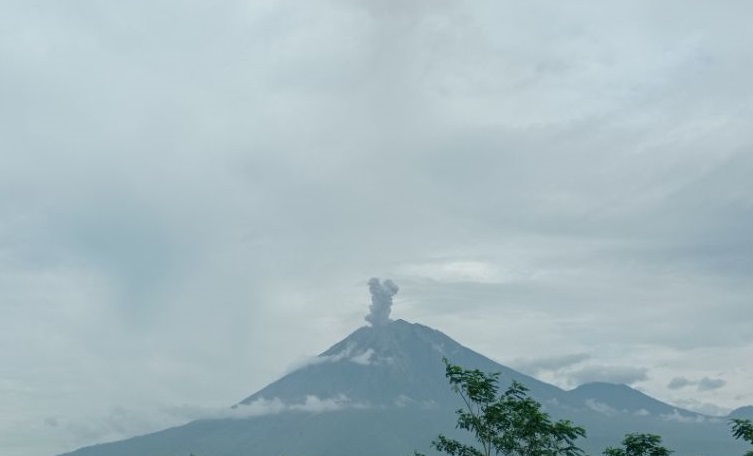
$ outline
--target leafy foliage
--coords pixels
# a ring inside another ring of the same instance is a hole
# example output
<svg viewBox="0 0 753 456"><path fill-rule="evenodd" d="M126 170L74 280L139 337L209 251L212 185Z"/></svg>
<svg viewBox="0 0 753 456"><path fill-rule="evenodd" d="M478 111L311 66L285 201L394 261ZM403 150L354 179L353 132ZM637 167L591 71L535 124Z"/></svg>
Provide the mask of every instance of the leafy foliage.
<svg viewBox="0 0 753 456"><path fill-rule="evenodd" d="M742 439L752 444L753 444L753 423L750 419L745 419L735 418L730 421L732 428L732 435L737 439ZM753 450L752 450L745 453L745 456L753 456Z"/></svg>
<svg viewBox="0 0 753 456"><path fill-rule="evenodd" d="M572 456L580 456L584 452L574 444L576 439L585 436L585 430L567 420L551 421L549 415L541 410L541 404L527 396L527 388L520 383L514 381L504 393L499 394L499 373L488 374L478 370L469 370L452 364L445 358L446 374L452 389L464 400L465 408L457 410L457 427L472 432L481 448L465 444L440 434L431 445L438 450L451 456L553 456L557 455Z"/></svg>
<svg viewBox="0 0 753 456"><path fill-rule="evenodd" d="M666 448L661 445L661 437L653 434L636 433L632 433L626 435L622 442L623 448L615 448L609 447L602 453L607 456L669 456L673 451Z"/></svg>

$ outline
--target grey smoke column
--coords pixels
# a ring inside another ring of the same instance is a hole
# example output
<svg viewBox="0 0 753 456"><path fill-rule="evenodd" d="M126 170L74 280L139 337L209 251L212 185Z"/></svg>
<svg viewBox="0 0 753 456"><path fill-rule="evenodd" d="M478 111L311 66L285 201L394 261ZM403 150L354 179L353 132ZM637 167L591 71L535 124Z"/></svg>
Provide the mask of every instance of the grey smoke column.
<svg viewBox="0 0 753 456"><path fill-rule="evenodd" d="M371 278L368 283L371 296L372 303L369 308L370 312L364 319L374 326L384 325L390 322L389 316L391 311L392 301L393 296L398 292L399 288L395 283L388 279L381 284L379 278Z"/></svg>

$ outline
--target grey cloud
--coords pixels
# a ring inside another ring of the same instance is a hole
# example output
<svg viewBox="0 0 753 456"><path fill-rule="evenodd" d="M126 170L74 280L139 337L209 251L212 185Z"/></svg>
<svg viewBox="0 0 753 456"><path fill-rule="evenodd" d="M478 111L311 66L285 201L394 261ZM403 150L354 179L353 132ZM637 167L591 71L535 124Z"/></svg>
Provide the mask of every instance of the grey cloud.
<svg viewBox="0 0 753 456"><path fill-rule="evenodd" d="M726 381L722 379L716 378L702 377L697 383L697 391L706 391L715 390L723 387L726 385Z"/></svg>
<svg viewBox="0 0 753 456"><path fill-rule="evenodd" d="M584 367L568 374L571 381L576 384L592 382L605 382L631 385L638 382L648 379L647 368L642 368L627 366L594 365Z"/></svg>
<svg viewBox="0 0 753 456"><path fill-rule="evenodd" d="M579 364L591 358L591 355L586 353L567 354L566 355L529 359L514 360L512 363L515 368L534 375L543 371L556 371Z"/></svg>
<svg viewBox="0 0 753 456"><path fill-rule="evenodd" d="M726 385L725 379L705 377L697 380L693 380L683 377L675 377L668 383L667 387L674 390L681 389L690 386L695 386L697 391L707 391L719 389Z"/></svg>
<svg viewBox="0 0 753 456"><path fill-rule="evenodd" d="M0 344L0 361L31 389L9 394L19 423L8 435L36 420L40 403L66 414L93 416L83 404L131 403L129 391L151 405L169 395L178 402L231 403L282 373L289 360L311 355L310 346L323 347L363 323L363 278L382 270L412 292L400 312L482 346L499 359L511 354L505 348L529 340L517 355L535 372L574 371L575 381L641 379L641 369L580 367L577 356L547 357L553 343L565 354L595 349L590 363L608 363L632 350L643 355L647 367L662 348L691 364L690 348L746 355L752 314L750 177L753 173L751 98L750 4L637 1L607 9L559 2L341 1L207 2L77 2L73 4L0 1L0 162L0 335L23 345ZM492 269L522 271L513 283L415 283L400 274L402 265L483 259ZM0 453L21 456L59 453L55 449L10 451L0 445ZM123 416L113 416L111 425L142 432ZM741 396L730 378L715 394ZM211 372L232 370L217 384ZM710 379L696 388L716 387L720 381ZM274 354L249 348L275 345ZM123 381L133 388L112 390ZM71 379L50 385L48 378Z"/></svg>
<svg viewBox="0 0 753 456"><path fill-rule="evenodd" d="M675 377L670 380L667 386L670 389L680 389L693 384L696 383L684 377Z"/></svg>

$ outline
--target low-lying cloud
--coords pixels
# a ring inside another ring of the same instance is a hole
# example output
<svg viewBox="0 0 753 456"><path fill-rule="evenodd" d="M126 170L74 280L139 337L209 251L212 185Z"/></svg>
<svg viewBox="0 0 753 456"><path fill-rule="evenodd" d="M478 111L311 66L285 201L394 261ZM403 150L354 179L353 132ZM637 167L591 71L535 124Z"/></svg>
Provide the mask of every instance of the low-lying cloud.
<svg viewBox="0 0 753 456"><path fill-rule="evenodd" d="M604 382L631 385L648 379L647 369L638 367L626 366L593 365L587 366L573 372L567 374L572 383L576 384L580 384L592 382Z"/></svg>
<svg viewBox="0 0 753 456"><path fill-rule="evenodd" d="M675 408L672 413L666 414L661 415L662 420L671 421L682 423L701 423L705 422L709 419L702 415L687 415L680 412Z"/></svg>
<svg viewBox="0 0 753 456"><path fill-rule="evenodd" d="M716 390L725 386L727 382L724 379L718 378L703 377L697 380L689 379L681 376L672 378L666 387L674 391L688 387L695 386L698 392Z"/></svg>
<svg viewBox="0 0 753 456"><path fill-rule="evenodd" d="M302 412L319 413L335 411L350 408L363 408L367 406L361 403L352 401L348 396L342 394L332 398L322 399L314 395L308 395L304 401L300 403L287 403L275 397L271 399L261 398L254 401L246 405L239 405L231 409L221 411L216 416L209 416L209 418L242 418L274 414L293 411Z"/></svg>
<svg viewBox="0 0 753 456"><path fill-rule="evenodd" d="M362 365L371 365L381 363L389 363L393 360L389 358L377 358L373 349L369 348L365 350L358 350L356 345L349 345L340 352L330 355L321 355L304 359L293 364L286 369L287 374L314 365L329 363L334 363L342 361L347 361Z"/></svg>
<svg viewBox="0 0 753 456"><path fill-rule="evenodd" d="M512 365L517 369L530 374L535 375L544 372L554 372L577 365L591 358L591 355L585 353L567 354L566 355L526 359L520 359L512 362Z"/></svg>
<svg viewBox="0 0 753 456"><path fill-rule="evenodd" d="M613 416L619 413L619 411L612 407L607 404L589 398L585 402L586 406L592 410L607 416Z"/></svg>

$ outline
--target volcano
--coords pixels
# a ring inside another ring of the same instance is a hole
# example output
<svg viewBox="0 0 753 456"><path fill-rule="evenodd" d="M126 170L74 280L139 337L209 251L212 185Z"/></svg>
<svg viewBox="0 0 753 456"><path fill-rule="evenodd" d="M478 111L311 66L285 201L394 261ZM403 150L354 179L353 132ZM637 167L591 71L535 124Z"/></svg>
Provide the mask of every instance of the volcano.
<svg viewBox="0 0 753 456"><path fill-rule="evenodd" d="M83 448L67 454L71 456L230 456L253 455L267 456L290 455L352 456L407 455L416 450L431 454L430 443L439 432L463 438L456 429L454 411L462 406L445 381L443 358L464 367L499 373L501 386L515 379L527 386L531 395L555 418L567 418L585 427L590 435L580 446L596 455L609 445L617 445L627 432L650 432L662 435L667 446L681 453L692 451L696 454L735 455L743 453L745 447L730 438L726 421L698 414L663 403L627 386L601 383L589 384L567 391L511 369L465 347L441 332L423 325L397 320L374 326L361 327L308 363L234 405L230 417L200 420L162 431L121 441Z"/></svg>
<svg viewBox="0 0 753 456"><path fill-rule="evenodd" d="M667 446L680 452L729 456L743 453L744 446L730 437L726 420L701 415L658 401L626 385L592 383L567 391L506 367L466 347L439 331L420 324L389 319L393 296L400 290L394 283L373 278L368 282L372 300L366 320L371 325L361 327L307 363L232 406L222 418L204 419L158 432L121 441L82 448L65 456L232 456L252 455L363 456L406 455L418 451L431 454L430 444L439 432L465 441L469 439L455 428L455 411L464 406L446 383L444 359L466 368L498 373L500 386L504 388L514 380L525 385L531 394L554 419L566 418L588 429L588 439L578 443L591 454L599 454L608 446L618 445L627 432L647 432L662 435Z"/></svg>

